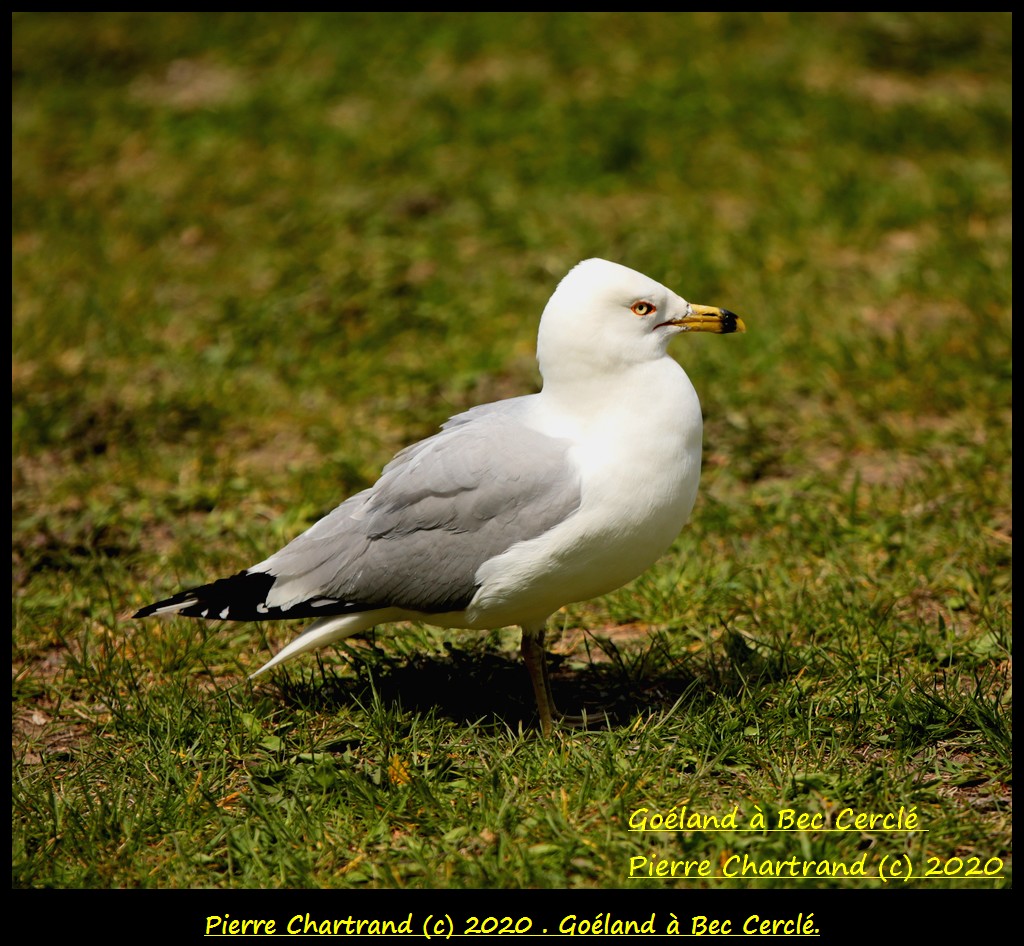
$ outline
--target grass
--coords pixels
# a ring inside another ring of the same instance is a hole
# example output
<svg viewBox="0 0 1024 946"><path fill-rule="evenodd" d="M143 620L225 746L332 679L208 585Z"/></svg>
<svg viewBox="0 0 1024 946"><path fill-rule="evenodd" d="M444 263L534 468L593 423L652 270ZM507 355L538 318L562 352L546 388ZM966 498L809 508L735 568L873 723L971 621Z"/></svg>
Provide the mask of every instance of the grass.
<svg viewBox="0 0 1024 946"><path fill-rule="evenodd" d="M874 878L721 876L732 856L849 864L910 856L916 888L1009 888L1011 881L1011 20L1004 14L17 14L13 21L12 393L13 885L20 888L625 888L629 890L878 888ZM188 584L253 564L374 477L395 451L471 404L536 390L535 320L559 277L577 260L596 254L642 270L696 301L724 305L746 318L746 336L681 338L673 348L701 395L706 418L704 479L693 521L666 558L628 588L557 614L555 696L565 707L608 708L612 725L540 739L515 634L382 627L366 642L308 657L253 685L245 679L294 628L128 621L133 609ZM676 812L753 817L913 810L926 831L629 831L635 811ZM659 860L708 860L716 877L682 880L644 875Z"/></svg>

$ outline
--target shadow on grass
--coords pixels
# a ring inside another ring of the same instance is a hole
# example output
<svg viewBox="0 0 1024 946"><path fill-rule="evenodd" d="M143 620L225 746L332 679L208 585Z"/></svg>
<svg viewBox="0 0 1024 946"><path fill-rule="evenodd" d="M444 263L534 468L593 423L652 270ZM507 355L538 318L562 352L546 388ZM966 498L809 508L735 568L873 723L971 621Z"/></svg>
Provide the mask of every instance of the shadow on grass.
<svg viewBox="0 0 1024 946"><path fill-rule="evenodd" d="M309 710L328 713L342 709L365 709L377 698L386 708L415 713L435 712L440 716L465 725L479 722L516 729L538 726L533 692L521 658L483 646L461 649L447 645L446 655L392 655L375 646L350 652L350 665L356 676L343 675L321 663L317 672L298 678L279 672L273 681L285 702ZM611 661L591 662L581 667L578 661L565 655L547 654L556 706L566 714L587 716L587 729L627 727L638 714L667 713L674 709L704 707L722 693L735 695L751 684L748 676L737 672L733 659L722 652L719 660L653 660L657 646L636 654L622 655L614 651ZM758 675L777 679L789 673L777 667Z"/></svg>

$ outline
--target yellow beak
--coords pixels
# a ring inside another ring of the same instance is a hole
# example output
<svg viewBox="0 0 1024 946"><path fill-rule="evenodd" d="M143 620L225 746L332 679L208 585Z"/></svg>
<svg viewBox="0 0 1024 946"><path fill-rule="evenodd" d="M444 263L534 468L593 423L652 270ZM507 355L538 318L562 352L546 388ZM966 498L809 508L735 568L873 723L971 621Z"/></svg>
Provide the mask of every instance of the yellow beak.
<svg viewBox="0 0 1024 946"><path fill-rule="evenodd" d="M745 325L741 318L729 310L717 307L690 304L691 313L679 319L670 320L667 324L677 325L685 331L709 332L719 334L727 334L746 331Z"/></svg>

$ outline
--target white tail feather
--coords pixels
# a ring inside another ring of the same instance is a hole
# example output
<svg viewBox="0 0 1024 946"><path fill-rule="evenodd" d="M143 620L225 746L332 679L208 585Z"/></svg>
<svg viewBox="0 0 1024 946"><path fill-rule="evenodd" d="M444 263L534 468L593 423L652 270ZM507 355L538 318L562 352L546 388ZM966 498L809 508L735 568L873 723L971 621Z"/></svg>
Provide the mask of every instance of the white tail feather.
<svg viewBox="0 0 1024 946"><path fill-rule="evenodd" d="M326 616L315 621L297 638L289 643L269 661L249 676L253 679L276 666L296 656L351 636L378 624L391 622L403 619L403 613L398 609L380 609L372 611L343 615Z"/></svg>

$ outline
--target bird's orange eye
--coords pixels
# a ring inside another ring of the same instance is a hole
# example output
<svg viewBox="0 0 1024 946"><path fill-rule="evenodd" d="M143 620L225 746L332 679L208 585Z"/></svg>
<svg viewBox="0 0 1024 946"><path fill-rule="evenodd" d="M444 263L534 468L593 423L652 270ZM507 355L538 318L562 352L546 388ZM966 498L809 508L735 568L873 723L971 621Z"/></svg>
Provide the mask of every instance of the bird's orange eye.
<svg viewBox="0 0 1024 946"><path fill-rule="evenodd" d="M645 317L657 311L656 306L649 302L640 300L634 303L631 307L632 312L639 317Z"/></svg>

